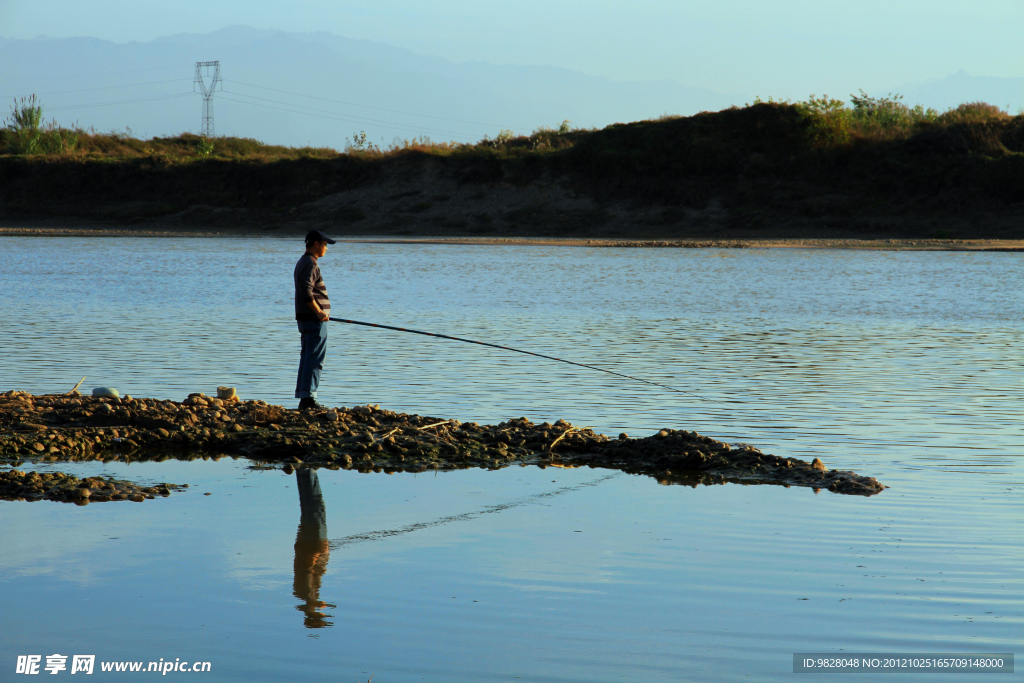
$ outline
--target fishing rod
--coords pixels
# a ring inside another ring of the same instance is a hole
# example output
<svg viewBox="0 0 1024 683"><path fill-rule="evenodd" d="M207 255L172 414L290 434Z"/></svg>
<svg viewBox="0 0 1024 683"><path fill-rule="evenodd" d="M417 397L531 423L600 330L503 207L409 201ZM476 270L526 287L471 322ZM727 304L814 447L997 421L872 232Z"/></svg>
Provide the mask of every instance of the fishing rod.
<svg viewBox="0 0 1024 683"><path fill-rule="evenodd" d="M330 321L417 334L427 336L475 344L552 360L606 373L662 388L670 391L687 395L701 400L728 405L724 402L708 399L692 393L659 383L590 365L506 346L440 334L368 322L329 317Z"/></svg>

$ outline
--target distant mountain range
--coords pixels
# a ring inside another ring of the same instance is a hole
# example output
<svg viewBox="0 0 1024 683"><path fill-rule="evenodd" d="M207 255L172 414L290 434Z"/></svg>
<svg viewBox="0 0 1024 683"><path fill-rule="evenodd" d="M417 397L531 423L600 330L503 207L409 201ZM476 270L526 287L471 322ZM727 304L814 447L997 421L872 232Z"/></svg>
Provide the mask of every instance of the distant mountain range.
<svg viewBox="0 0 1024 683"><path fill-rule="evenodd" d="M213 98L216 134L255 138L273 144L342 147L362 131L368 143L385 145L395 139L425 135L436 141L454 140L470 142L508 130L524 135L541 126L557 127L564 119L579 127L597 127L672 114L688 115L752 101L752 97L685 86L670 80L621 82L552 66L495 65L485 62L455 63L383 44L322 33L292 33L235 26L204 34L180 34L144 42L117 43L91 38L0 39L0 98L7 102L36 92L44 106L44 115L66 125L74 123L104 131L130 129L134 136L146 138L201 130L202 95L192 93L195 62L220 60L224 89ZM983 100L1014 110L1024 104L1024 79L972 77L961 71L943 80L903 87L906 101L944 109L964 101Z"/></svg>
<svg viewBox="0 0 1024 683"><path fill-rule="evenodd" d="M910 104L921 104L942 111L966 102L982 101L1005 109L1012 114L1018 114L1024 105L1024 78L1017 78L972 76L962 69L940 80L920 83L908 83L896 91L904 96L904 101Z"/></svg>
<svg viewBox="0 0 1024 683"><path fill-rule="evenodd" d="M147 137L200 130L202 97L198 95L142 102L134 101L191 92L195 61L220 60L225 91L214 96L216 134L250 137L276 144L340 147L357 132L365 131L371 144L425 135L435 140L475 141L507 129L523 135L540 126L557 127L565 119L582 128L673 114L689 114L743 103L741 98L667 81L621 82L548 66L503 66L480 62L455 63L382 44L323 33L292 33L235 26L204 34L182 34L149 41L119 44L91 38L0 40L0 94L9 98L39 92L48 116L105 131L131 129L134 135ZM118 105L88 106L95 103L123 102ZM147 84L115 89L123 84Z"/></svg>

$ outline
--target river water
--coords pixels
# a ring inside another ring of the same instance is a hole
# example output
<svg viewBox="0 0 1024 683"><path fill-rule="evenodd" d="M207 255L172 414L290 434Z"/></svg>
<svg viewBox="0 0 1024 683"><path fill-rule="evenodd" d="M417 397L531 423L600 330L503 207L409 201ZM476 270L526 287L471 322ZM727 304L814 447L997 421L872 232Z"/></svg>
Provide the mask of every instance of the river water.
<svg viewBox="0 0 1024 683"><path fill-rule="evenodd" d="M100 661L209 661L208 680L541 681L789 681L795 653L1013 653L1024 642L1022 362L1024 358L1024 256L1013 253L637 249L341 243L321 260L336 316L467 337L590 364L675 387L675 392L560 363L468 344L341 324L333 325L319 400L334 406L376 403L393 410L488 423L524 416L536 421L563 419L609 434L646 435L662 427L682 428L875 477L891 488L871 499L773 486L661 486L654 479L607 470L522 467L413 475L320 470L323 513L313 528L300 513L296 477L234 459L26 466L191 485L188 492L150 502L73 505L0 501L0 671L13 672L18 655L95 654L98 680L131 676L100 671ZM302 244L276 239L9 238L0 243L0 390L63 393L87 375L83 389L112 385L124 394L175 399L230 384L243 396L291 406L298 342L292 314L291 270ZM942 681L975 680L978 674L950 673Z"/></svg>

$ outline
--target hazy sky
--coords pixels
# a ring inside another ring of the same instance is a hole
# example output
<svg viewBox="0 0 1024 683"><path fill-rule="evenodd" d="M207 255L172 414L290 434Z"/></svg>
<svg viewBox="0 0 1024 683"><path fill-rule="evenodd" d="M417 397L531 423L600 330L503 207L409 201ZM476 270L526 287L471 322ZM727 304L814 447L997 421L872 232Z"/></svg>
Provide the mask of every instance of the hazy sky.
<svg viewBox="0 0 1024 683"><path fill-rule="evenodd" d="M502 64L549 64L621 80L673 79L685 85L701 86L727 93L750 93L803 99L811 93L844 96L860 87L875 93L911 81L935 80L963 68L974 76L1024 76L1024 0L862 0L842 3L823 0L725 0L690 2L679 0L525 0L497 3L468 0L347 0L343 2L312 0L0 0L0 36L11 38L90 36L121 42L143 41L180 32L203 33L234 24L291 31L321 31L382 42L457 61L482 60Z"/></svg>

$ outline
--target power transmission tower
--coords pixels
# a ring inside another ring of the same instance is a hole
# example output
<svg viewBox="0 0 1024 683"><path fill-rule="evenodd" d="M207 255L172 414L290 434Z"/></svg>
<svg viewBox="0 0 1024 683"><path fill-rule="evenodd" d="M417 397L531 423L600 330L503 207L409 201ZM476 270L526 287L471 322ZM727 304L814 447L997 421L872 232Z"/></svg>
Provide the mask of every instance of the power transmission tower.
<svg viewBox="0 0 1024 683"><path fill-rule="evenodd" d="M213 95L215 91L222 88L219 59L218 61L196 62L196 68L194 78L194 93L197 85L204 97L201 136L208 139L215 137L213 102ZM212 70L212 81L208 87L204 80L204 68L206 76L210 76Z"/></svg>

